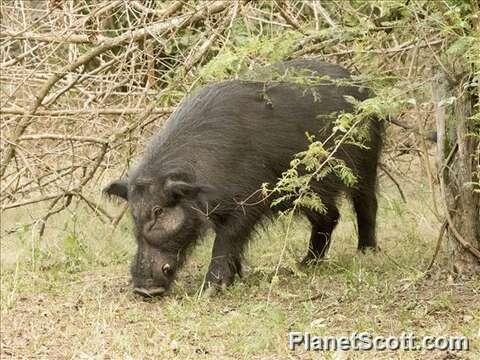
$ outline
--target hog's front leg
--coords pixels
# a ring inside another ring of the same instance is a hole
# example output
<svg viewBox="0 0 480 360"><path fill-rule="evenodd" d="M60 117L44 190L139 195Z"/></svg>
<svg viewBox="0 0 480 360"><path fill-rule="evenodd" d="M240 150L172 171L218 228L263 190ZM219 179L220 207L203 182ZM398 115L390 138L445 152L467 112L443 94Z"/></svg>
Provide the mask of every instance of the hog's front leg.
<svg viewBox="0 0 480 360"><path fill-rule="evenodd" d="M237 273L241 276L241 254L237 252L239 249L229 242L217 237L215 240L212 252L212 256L208 271L205 278L204 288L211 288L211 287L223 289L232 284Z"/></svg>
<svg viewBox="0 0 480 360"><path fill-rule="evenodd" d="M244 216L237 216L231 217L232 222L226 222L216 228L216 236L212 251L212 256L208 271L205 278L204 288L218 288L223 289L232 284L236 274L242 275L242 269L241 262L244 246L255 224L257 219L251 218L242 214Z"/></svg>

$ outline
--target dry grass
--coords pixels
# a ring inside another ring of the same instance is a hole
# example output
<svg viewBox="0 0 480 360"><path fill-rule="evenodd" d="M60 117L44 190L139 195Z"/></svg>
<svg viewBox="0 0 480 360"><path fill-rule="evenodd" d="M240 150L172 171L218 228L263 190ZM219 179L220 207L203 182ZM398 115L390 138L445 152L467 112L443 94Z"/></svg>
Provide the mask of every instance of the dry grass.
<svg viewBox="0 0 480 360"><path fill-rule="evenodd" d="M409 204L402 204L388 179L383 179L380 191L380 223L378 231L382 251L362 255L356 253L354 216L346 203L342 209L343 220L336 232L329 260L320 266L302 270L295 265L305 250L308 227L304 220L297 221L288 241L288 250L268 303L269 289L284 239L285 224L279 221L257 235L249 250L247 275L225 292L213 298L197 297L209 257L211 238L201 244L179 278L170 296L162 299L146 301L132 294L127 263L134 247L127 220L112 235L110 228L97 224L80 209L59 217L40 247L29 230L20 228L2 240L1 316L2 358L94 359L189 358L234 359L324 358L339 359L361 358L436 359L476 359L480 354L480 281L476 279L453 279L445 270L448 266L446 257L441 252L431 277L423 274L431 258L439 225L428 210L429 196L427 188L420 183L403 182ZM354 331L367 331L375 335L399 335L403 332L413 332L417 335L464 335L470 338L470 351L453 353L441 352L334 352L321 354L287 350L288 331L307 331L317 335L348 335ZM6 213L1 220L5 227L22 220L26 214Z"/></svg>

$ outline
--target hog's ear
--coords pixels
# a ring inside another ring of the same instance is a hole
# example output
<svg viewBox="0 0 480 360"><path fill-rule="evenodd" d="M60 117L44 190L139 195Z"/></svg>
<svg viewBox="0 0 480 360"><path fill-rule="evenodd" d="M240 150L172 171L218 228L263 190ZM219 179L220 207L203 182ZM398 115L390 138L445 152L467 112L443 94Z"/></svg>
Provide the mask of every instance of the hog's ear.
<svg viewBox="0 0 480 360"><path fill-rule="evenodd" d="M102 190L104 193L110 196L116 196L121 198L125 200L128 200L128 184L127 180L121 179L119 180L114 181Z"/></svg>
<svg viewBox="0 0 480 360"><path fill-rule="evenodd" d="M164 191L168 199L172 201L176 201L184 198L188 199L192 199L196 197L202 189L202 187L195 184L180 180L167 179L164 186Z"/></svg>

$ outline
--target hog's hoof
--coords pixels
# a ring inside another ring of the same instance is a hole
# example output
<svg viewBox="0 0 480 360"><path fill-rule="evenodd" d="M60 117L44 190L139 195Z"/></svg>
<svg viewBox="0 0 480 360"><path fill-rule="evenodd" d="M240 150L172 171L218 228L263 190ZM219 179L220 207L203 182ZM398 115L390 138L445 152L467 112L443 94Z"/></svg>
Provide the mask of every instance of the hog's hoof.
<svg viewBox="0 0 480 360"><path fill-rule="evenodd" d="M209 298L213 297L216 295L220 292L224 291L224 290L232 283L228 284L225 282L212 282L207 280L206 279L202 288L201 295L202 297Z"/></svg>
<svg viewBox="0 0 480 360"><path fill-rule="evenodd" d="M218 290L216 287L212 286L207 286L209 287L205 287L202 289L201 296L202 296L206 298L211 298L215 296L218 292Z"/></svg>
<svg viewBox="0 0 480 360"><path fill-rule="evenodd" d="M316 266L317 265L325 261L325 257L321 256L315 256L310 254L306 256L305 256L299 265L302 267Z"/></svg>
<svg viewBox="0 0 480 360"><path fill-rule="evenodd" d="M220 290L224 290L233 283L237 273L241 278L242 274L242 268L241 263L239 259L235 259L232 261L215 261L210 264L210 267L206 276L203 288L203 292L209 291L207 292L214 294Z"/></svg>
<svg viewBox="0 0 480 360"><path fill-rule="evenodd" d="M231 283L230 284L224 283L217 283L205 282L204 286L203 287L201 295L207 298L210 298L224 291Z"/></svg>
<svg viewBox="0 0 480 360"><path fill-rule="evenodd" d="M226 289L230 285L233 283L234 277L235 274L227 276L219 276L214 273L209 272L206 277L204 282L203 291L213 294L217 293L218 291L222 291Z"/></svg>
<svg viewBox="0 0 480 360"><path fill-rule="evenodd" d="M359 246L357 250L357 252L361 253L362 254L376 253L380 251L380 248L377 246Z"/></svg>

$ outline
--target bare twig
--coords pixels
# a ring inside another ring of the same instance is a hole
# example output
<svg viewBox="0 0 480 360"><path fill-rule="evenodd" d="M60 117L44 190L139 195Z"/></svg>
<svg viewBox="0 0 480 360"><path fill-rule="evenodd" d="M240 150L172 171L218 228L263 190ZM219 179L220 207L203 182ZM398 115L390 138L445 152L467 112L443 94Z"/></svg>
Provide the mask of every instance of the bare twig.
<svg viewBox="0 0 480 360"><path fill-rule="evenodd" d="M130 3L132 7L136 8L138 10L148 14L151 14L161 19L162 19L166 18L170 16L181 9L183 5L183 1L176 1L172 2L170 6L169 6L165 9L160 10L156 9L152 9L142 4L137 0L138 1L133 1Z"/></svg>
<svg viewBox="0 0 480 360"><path fill-rule="evenodd" d="M303 30L302 30L300 25L296 19L292 16L290 14L286 9L286 3L282 0L276 0L275 3L285 21L294 28L298 31L303 33Z"/></svg>
<svg viewBox="0 0 480 360"><path fill-rule="evenodd" d="M327 23L335 30L337 26L328 13L325 8L321 5L319 1L313 1L311 2L306 2L306 5L310 7L315 13L318 11Z"/></svg>
<svg viewBox="0 0 480 360"><path fill-rule="evenodd" d="M400 195L403 202L406 203L406 198L402 189L399 183L398 182L388 169L387 165L385 164L380 163L379 166L389 178L390 178L397 188L397 191L398 189Z"/></svg>

